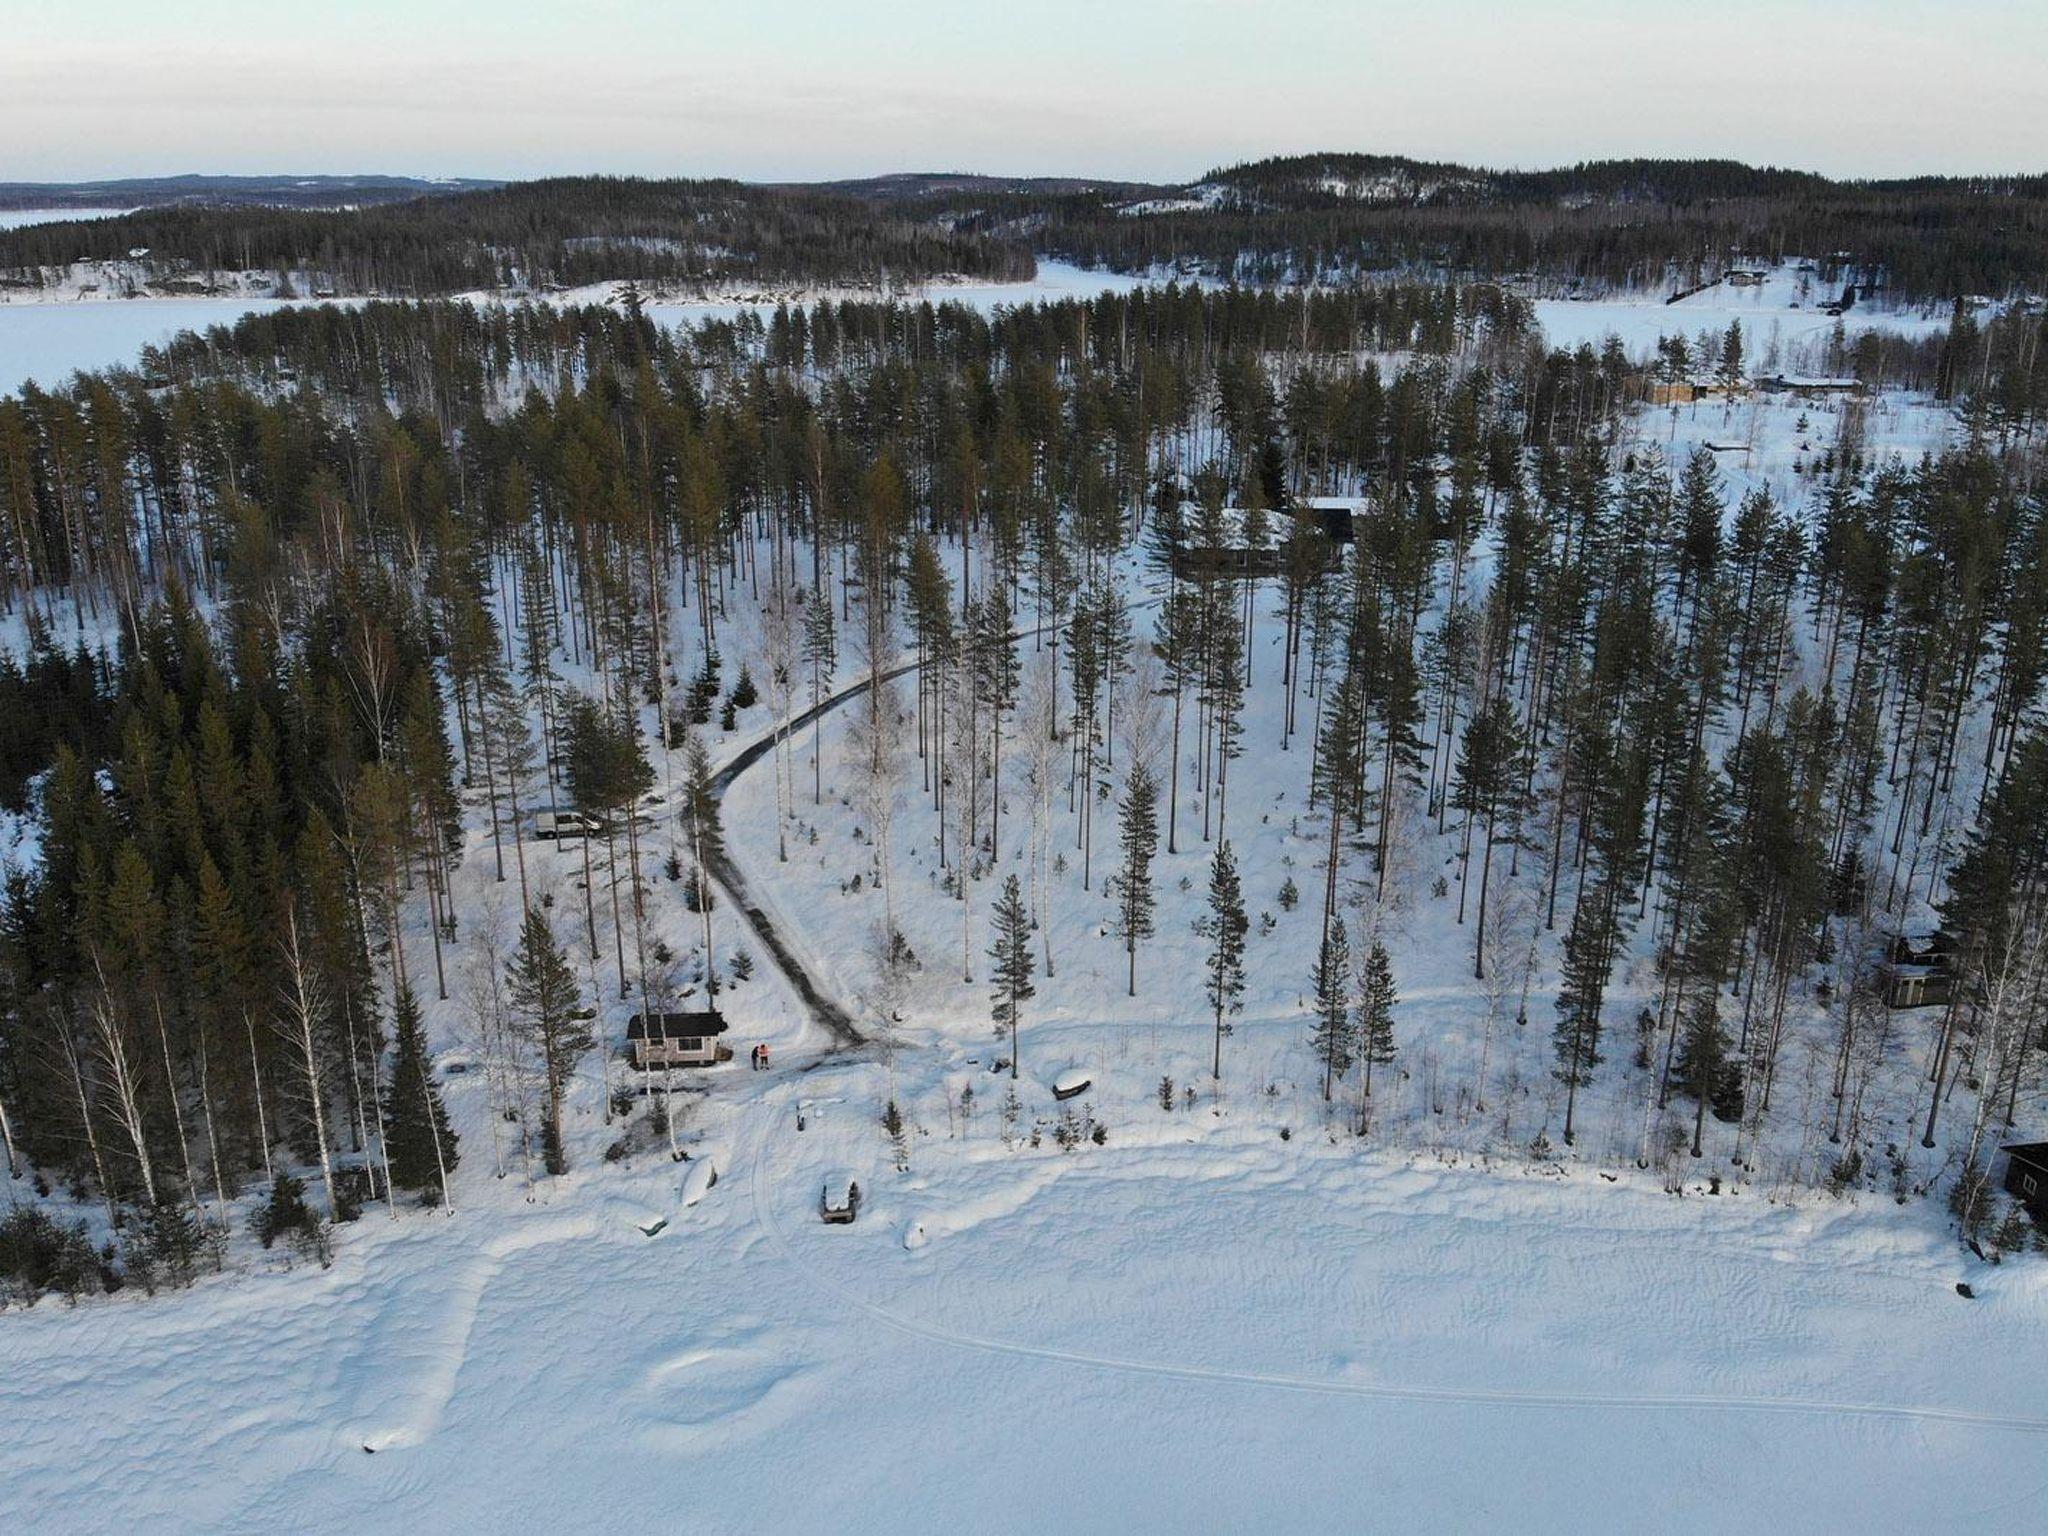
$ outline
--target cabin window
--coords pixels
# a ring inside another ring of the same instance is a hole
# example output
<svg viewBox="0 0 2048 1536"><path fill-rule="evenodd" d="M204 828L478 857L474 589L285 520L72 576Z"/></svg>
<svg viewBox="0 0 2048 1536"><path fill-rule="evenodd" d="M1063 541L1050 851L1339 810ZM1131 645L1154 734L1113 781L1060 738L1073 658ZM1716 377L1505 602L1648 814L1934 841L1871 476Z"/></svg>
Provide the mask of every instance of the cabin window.
<svg viewBox="0 0 2048 1536"><path fill-rule="evenodd" d="M2033 1175L2024 1173L2021 1177L2022 1190L2023 1196L2032 1197L2037 1193L2036 1181Z"/></svg>

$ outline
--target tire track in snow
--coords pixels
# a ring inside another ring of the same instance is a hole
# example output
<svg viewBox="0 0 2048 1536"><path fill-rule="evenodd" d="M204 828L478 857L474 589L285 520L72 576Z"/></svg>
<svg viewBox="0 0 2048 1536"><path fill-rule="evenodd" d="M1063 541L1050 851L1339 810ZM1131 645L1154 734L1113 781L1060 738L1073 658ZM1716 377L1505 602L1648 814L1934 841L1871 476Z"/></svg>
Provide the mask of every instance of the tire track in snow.
<svg viewBox="0 0 2048 1536"><path fill-rule="evenodd" d="M862 1296L804 1263L772 1216L762 1189L767 1160L756 1151L750 1181L756 1219L789 1265L819 1295L908 1336L966 1351L1167 1379L1389 1401L1525 1408L1578 1408L1775 1414L1940 1424L2048 1435L2048 1418L1986 1413L1937 1406L1738 1394L1665 1394L1437 1387L1349 1381L1148 1360L1001 1339L950 1329L893 1311Z"/></svg>

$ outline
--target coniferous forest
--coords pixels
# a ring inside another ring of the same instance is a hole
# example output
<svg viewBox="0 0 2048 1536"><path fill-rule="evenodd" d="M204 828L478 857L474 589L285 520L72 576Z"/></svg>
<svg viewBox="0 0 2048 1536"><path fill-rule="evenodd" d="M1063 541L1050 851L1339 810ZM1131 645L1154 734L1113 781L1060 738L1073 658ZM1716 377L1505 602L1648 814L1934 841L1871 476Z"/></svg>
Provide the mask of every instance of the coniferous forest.
<svg viewBox="0 0 2048 1536"><path fill-rule="evenodd" d="M1832 345L1869 387L1921 392L1956 425L1948 448L1913 459L1873 453L1853 405L1801 461L1799 500L1733 493L1708 449L1671 461L1634 431L1648 375L1618 349L1550 350L1522 300L1495 285L1391 284L1316 292L1169 287L1017 309L837 302L664 331L637 309L416 303L286 309L150 351L139 364L0 400L0 562L17 649L0 666L8 719L0 801L33 826L36 857L11 869L0 911L0 1091L10 1168L108 1218L95 1243L37 1211L9 1218L6 1273L28 1291L189 1279L257 1189L259 1234L319 1252L367 1205L443 1202L458 1162L487 1157L541 1181L569 1166L563 1104L579 1072L616 1084L605 1005L677 995L676 957L648 936L649 874L665 860L708 926L728 860L704 734L718 702L766 724L866 678L848 749L870 878L886 897L877 974L895 999L922 963L904 936L898 793L926 806L963 957L1016 1068L1056 965L1048 923L1053 851L1113 896L1101 932L1135 998L1167 898L1203 945L1198 1018L1215 1092L1227 1083L1248 980L1269 983L1236 855L1276 781L1298 796L1283 910L1321 933L1298 984L1319 1094L1357 1135L1431 1042L1402 1034L1383 914L1449 899L1488 1042L1458 1100L1483 1117L1508 1035L1537 1039L1558 1113L1536 1133L1576 1144L1589 1094L1639 1106L1642 1136L1600 1155L1772 1165L1780 1178L1949 1199L1965 1233L2020 1242L1987 1172L1991 1150L2042 1093L2048 911L2048 511L2040 468L2048 389L2039 316L2017 308L1926 337ZM492 1148L450 1128L421 1005L453 997L472 1013L494 1112ZM1888 937L1932 914L1951 945L1955 998L1931 1014L1886 1008ZM781 857L822 812L828 756L787 729L772 736ZM575 897L529 890L536 807L589 816ZM465 858L518 900L494 929L456 896ZM1206 850L1185 904L1152 875L1161 846ZM1916 1157L1874 1119L1905 1065ZM717 993L755 963L705 948L692 975ZM1279 740L1247 737L1247 701L1280 693ZM915 698L893 713L884 666L908 655ZM659 786L680 809L664 838L639 810ZM1341 529L1311 506L1335 495L1357 509Z"/></svg>

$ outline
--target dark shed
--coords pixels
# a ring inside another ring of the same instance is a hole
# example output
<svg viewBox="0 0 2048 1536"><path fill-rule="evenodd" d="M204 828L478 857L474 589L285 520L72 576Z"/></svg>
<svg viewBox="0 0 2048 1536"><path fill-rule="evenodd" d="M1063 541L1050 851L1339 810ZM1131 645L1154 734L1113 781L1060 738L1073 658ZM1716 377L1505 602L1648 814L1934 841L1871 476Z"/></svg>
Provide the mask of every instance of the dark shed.
<svg viewBox="0 0 2048 1536"><path fill-rule="evenodd" d="M2048 1225L2048 1142L2009 1145L2002 1149L2008 1157L2003 1186L2029 1212L2036 1222Z"/></svg>

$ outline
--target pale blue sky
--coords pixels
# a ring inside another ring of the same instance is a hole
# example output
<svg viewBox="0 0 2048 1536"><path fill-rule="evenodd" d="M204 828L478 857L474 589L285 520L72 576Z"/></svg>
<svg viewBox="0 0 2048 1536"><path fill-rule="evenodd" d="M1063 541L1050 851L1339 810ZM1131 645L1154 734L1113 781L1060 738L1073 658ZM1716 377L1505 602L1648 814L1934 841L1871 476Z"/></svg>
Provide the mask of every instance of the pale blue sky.
<svg viewBox="0 0 2048 1536"><path fill-rule="evenodd" d="M1498 165L1540 166L1618 154L1720 155L1846 174L2048 169L2048 0L1403 0L724 0L331 0L317 5L261 0L0 0L0 181L199 171L523 175L596 170L779 179L945 168L1183 179L1220 162L1307 149L1362 149Z"/></svg>

